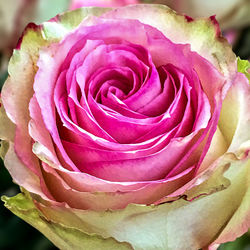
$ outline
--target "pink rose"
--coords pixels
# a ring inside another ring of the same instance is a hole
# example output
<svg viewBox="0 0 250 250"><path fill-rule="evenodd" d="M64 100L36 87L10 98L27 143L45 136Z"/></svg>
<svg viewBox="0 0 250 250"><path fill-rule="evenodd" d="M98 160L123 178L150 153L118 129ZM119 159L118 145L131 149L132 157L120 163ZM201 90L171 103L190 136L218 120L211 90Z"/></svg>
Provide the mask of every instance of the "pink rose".
<svg viewBox="0 0 250 250"><path fill-rule="evenodd" d="M82 7L92 6L105 7L119 7L131 4L137 4L140 2L137 0L71 0L70 10L76 9Z"/></svg>
<svg viewBox="0 0 250 250"><path fill-rule="evenodd" d="M13 198L3 198L8 208L46 235L51 241L61 249L199 249L229 241L246 232L250 224L249 198L250 146L250 114L248 110L250 103L250 83L243 73L249 65L239 60L238 64L229 44L222 37L215 18L194 20L177 14L166 6L158 5L134 5L116 9L98 8L83 8L63 14L38 26L30 25L26 28L19 47L14 53L9 65L9 77L4 85L1 96L3 105L0 116L0 136L5 146L1 153L6 166L16 183L22 187L23 193Z"/></svg>

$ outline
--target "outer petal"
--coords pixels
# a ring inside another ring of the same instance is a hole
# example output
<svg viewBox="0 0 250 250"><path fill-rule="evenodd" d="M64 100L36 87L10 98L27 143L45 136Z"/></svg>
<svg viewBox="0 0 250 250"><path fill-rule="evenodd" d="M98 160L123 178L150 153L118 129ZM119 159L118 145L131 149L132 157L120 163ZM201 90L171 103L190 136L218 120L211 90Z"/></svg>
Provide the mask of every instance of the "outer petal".
<svg viewBox="0 0 250 250"><path fill-rule="evenodd" d="M214 244L211 245L224 243L229 241L233 241L238 237L248 231L250 227L250 161L248 161L247 165L244 170L242 170L243 174L239 176L237 176L237 182L245 188L245 190L244 194L241 199L241 202L232 217L228 224L225 227L219 236L213 243ZM230 172L228 174L232 179L232 177L234 173ZM242 169L242 166L238 166L241 167Z"/></svg>
<svg viewBox="0 0 250 250"><path fill-rule="evenodd" d="M226 97L223 102L222 108L218 125L217 131L214 135L212 143L204 161L203 160L202 166L199 170L201 173L203 169L207 162L211 163L212 158L210 157L215 155L219 157L221 155L226 152L233 152L241 147L245 148L245 151L250 150L249 145L245 143L250 140L250 135L249 131L250 127L250 116L249 112L250 100L250 88L249 81L242 73L237 73L233 82L232 86L229 90ZM238 70L248 76L247 70L249 66L249 61L244 61L238 60Z"/></svg>
<svg viewBox="0 0 250 250"><path fill-rule="evenodd" d="M14 141L15 127L13 123L11 122L7 116L3 106L2 103L1 98L0 101L0 140L0 156L3 160L9 148L9 141L13 142Z"/></svg>
<svg viewBox="0 0 250 250"><path fill-rule="evenodd" d="M88 235L82 232L75 228L67 227L63 225L46 219L37 209L34 205L29 195L27 194L18 194L17 196L10 198L6 197L2 197L2 199L5 203L5 206L10 209L13 213L21 218L37 229L41 232L58 247L63 250L73 249L71 250L84 249L92 250L99 249L114 250L119 249L123 250L128 249L132 249L130 245L126 243L119 243L112 238L104 239L98 236L94 235Z"/></svg>
<svg viewBox="0 0 250 250"><path fill-rule="evenodd" d="M38 176L41 176L38 159L32 154L32 141L28 133L28 127L29 115L28 106L29 100L33 93L32 87L32 83L35 71L33 66L32 59L26 51L19 51L15 51L10 63L9 68L10 77L7 80L3 88L1 95L6 113L16 126L15 133L13 130L14 139L5 157L5 165L11 174L14 180L18 185L25 186L31 191L36 192L44 198L46 197L45 193L50 197L49 193L44 189L42 192L41 184ZM7 123L3 128L1 138L6 139L5 137L8 133L8 129L11 128L6 119L1 121ZM29 49L33 49L32 45Z"/></svg>
<svg viewBox="0 0 250 250"><path fill-rule="evenodd" d="M249 80L244 75L239 73L236 78L233 86L230 90L224 102L219 125L223 132L224 136L228 139L231 144L228 150L229 152L237 148L241 148L241 157L245 157L250 152L250 136L249 132L250 126L250 117L249 113L250 99L250 89ZM250 162L244 171L245 177L237 179L246 189L245 193L238 208L235 212L231 219L217 239L213 242L212 246L215 244L220 244L226 242L235 240L240 235L247 231L250 227ZM249 62L238 60L238 70L243 73L248 77ZM235 173L232 171L228 173L228 177L233 179ZM230 112L226 111L230 108Z"/></svg>
<svg viewBox="0 0 250 250"><path fill-rule="evenodd" d="M248 79L241 73L238 73L235 78L232 86L227 94L226 98L223 102L219 123L219 127L227 142L230 146L227 152L232 152L236 150L244 143L250 139L250 135L249 131L250 127L250 114L249 110L250 102L250 87Z"/></svg>
<svg viewBox="0 0 250 250"><path fill-rule="evenodd" d="M7 114L10 118L16 125L15 144L17 151L22 147L23 158L25 163L29 165L33 172L37 172L37 160L28 153L31 151L31 140L29 135L27 126L29 118L28 106L29 100L32 95L32 84L35 70L32 64L32 60L27 53L23 52L16 51L13 56L10 63L9 68L9 73L13 76L8 78L3 87L1 95L5 110ZM6 133L4 129L2 133Z"/></svg>
<svg viewBox="0 0 250 250"><path fill-rule="evenodd" d="M208 195L202 195L200 198L189 201L181 199L169 203L165 203L155 206L134 205L132 204L121 210L99 212L83 210L71 209L61 206L48 206L41 203L35 202L46 218L58 223L78 229L89 234L96 233L105 238L111 236L122 242L125 241L130 243L134 249L199 249L207 246L222 232L226 225L238 236L247 231L249 220L248 220L249 213L247 203L242 201L246 200L249 192L249 187L247 174L249 174L250 161L235 160L231 159L231 168L224 174L232 184L228 188ZM241 226L241 230L236 232L236 228L230 226L235 224L234 216L238 217L237 224ZM188 197L193 195L189 192ZM210 183L211 187L215 183Z"/></svg>

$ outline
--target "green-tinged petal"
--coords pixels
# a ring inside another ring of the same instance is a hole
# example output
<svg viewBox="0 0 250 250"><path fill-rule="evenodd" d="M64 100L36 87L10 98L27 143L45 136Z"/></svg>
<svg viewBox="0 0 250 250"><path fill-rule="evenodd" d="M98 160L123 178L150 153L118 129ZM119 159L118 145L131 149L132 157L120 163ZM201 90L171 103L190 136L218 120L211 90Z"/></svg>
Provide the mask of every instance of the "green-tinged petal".
<svg viewBox="0 0 250 250"><path fill-rule="evenodd" d="M249 168L249 162L231 157L231 167L222 175L225 169L218 168L207 182L202 184L187 192L185 198L181 198L173 202L166 202L159 205L150 205L152 206L130 204L124 210L111 210L100 212L95 211L71 209L67 207L44 204L36 202L36 205L46 218L68 227L72 227L88 234L98 234L105 238L112 237L121 242L128 242L132 245L134 249L172 249L197 249L208 246L212 242L218 237L228 224L232 232L239 236L246 231L247 223L245 220L249 212L246 202L241 210L242 202L248 194L247 175ZM230 226L231 222L234 226L238 226L238 231L234 228ZM233 221L234 216L237 216L237 223ZM235 211L239 211L239 216L235 215ZM220 185L225 185L221 189Z"/></svg>
<svg viewBox="0 0 250 250"><path fill-rule="evenodd" d="M16 126L15 132L13 131L13 136L15 136L15 147L20 147L24 154L29 156L29 163L25 166L29 166L32 171L36 172L39 167L38 162L39 161L32 156L32 140L28 132L28 124L30 119L29 110L29 103L30 99L33 95L33 81L35 73L35 68L34 68L31 56L25 51L15 50L9 64L9 73L10 75L6 81L1 92L1 96L4 108L7 115L10 119ZM6 134L10 127L5 126L1 132L2 134ZM14 164L10 163L10 166L5 165L8 169L13 167ZM17 140L19 144L16 144ZM14 169L13 173L16 171Z"/></svg>
<svg viewBox="0 0 250 250"><path fill-rule="evenodd" d="M242 170L240 174L235 177L235 173L233 172L236 170L231 169L231 171L228 171L227 176L229 179L234 178L237 183L242 186L245 190L243 196L241 196L241 201L237 209L232 216L232 217L219 236L215 241L214 244L219 244L224 243L229 241L233 241L238 237L243 234L247 232L250 227L250 161L249 159L245 167L241 166L238 167L243 169Z"/></svg>
<svg viewBox="0 0 250 250"><path fill-rule="evenodd" d="M29 54L35 64L39 56L39 51L42 47L46 47L50 45L54 42L58 42L68 33L78 26L85 18L93 16L99 16L111 9L106 8L102 8L90 7L88 8L82 8L74 11L66 12L62 14L58 15L50 21L42 23L41 25L35 25L34 23L30 23L25 29L17 47L17 50L20 50Z"/></svg>
<svg viewBox="0 0 250 250"><path fill-rule="evenodd" d="M229 90L225 99L223 102L219 122L219 128L227 142L229 146L228 152L233 152L241 147L241 145L250 140L250 135L249 131L250 125L250 114L249 110L250 102L250 87L248 79L241 73L238 73L235 78L232 86Z"/></svg>
<svg viewBox="0 0 250 250"><path fill-rule="evenodd" d="M13 143L15 132L15 127L13 123L11 122L7 116L1 101L1 98L0 101L0 158L4 159L9 147L9 142L7 141L12 141Z"/></svg>
<svg viewBox="0 0 250 250"><path fill-rule="evenodd" d="M131 249L128 243L117 243L113 238L104 239L98 236L92 235L88 235L75 228L65 226L46 219L41 213L35 206L27 192L24 194L20 193L14 197L8 198L10 197L3 196L2 199L5 203L5 206L9 209L16 215L37 229L41 232L58 247L63 250L79 249L90 250L100 249L113 250L119 249L120 250Z"/></svg>
<svg viewBox="0 0 250 250"><path fill-rule="evenodd" d="M149 5L151 6L140 4L142 5L127 6L107 13L103 16L110 18L125 18L136 19L144 23L155 27L163 33L169 39L176 43L186 44L190 44L191 49L211 62L221 72L230 79L235 73L237 69L236 62L236 58L231 47L226 40L221 36L219 27L215 19L211 18L192 20L187 19L182 15L177 14L165 5Z"/></svg>
<svg viewBox="0 0 250 250"><path fill-rule="evenodd" d="M2 101L6 112L9 118L15 123L27 123L29 119L29 114L28 107L29 101L33 94L32 83L33 85L33 80L35 73L35 69L32 63L31 57L26 52L15 50L10 61L8 70L10 75L6 81L3 87L1 94ZM5 127L1 133L6 133Z"/></svg>
<svg viewBox="0 0 250 250"><path fill-rule="evenodd" d="M0 141L0 158L4 159L9 147L9 143L6 141Z"/></svg>
<svg viewBox="0 0 250 250"><path fill-rule="evenodd" d="M85 19L92 16L99 16L110 10L109 8L108 8L87 7L89 8L81 8L73 11L67 12L61 15L58 15L53 22L47 22L43 23L43 27L42 32L43 36L46 40L53 41L53 40L57 41L62 38L68 33L75 28Z"/></svg>
<svg viewBox="0 0 250 250"><path fill-rule="evenodd" d="M238 65L238 71L245 74L245 75L248 79L250 82L250 62L247 60L241 60L239 57L237 61Z"/></svg>
<svg viewBox="0 0 250 250"><path fill-rule="evenodd" d="M215 159L217 159L226 152L229 146L229 145L226 140L219 127L218 125L217 128L213 136L208 152L207 152L205 157L200 166L198 172L199 173L203 172L205 169L213 163Z"/></svg>
<svg viewBox="0 0 250 250"><path fill-rule="evenodd" d="M187 200L191 200L196 198L200 196L211 194L227 188L230 186L230 180L224 177L224 174L230 164L230 157L233 157L229 155L228 158L229 159L221 160L221 163L218 163L218 165L216 169L212 169L210 168L198 178L197 177L196 183L202 183L200 184L195 186L189 190L186 191L185 194L187 196ZM217 162L215 162L216 166Z"/></svg>
<svg viewBox="0 0 250 250"><path fill-rule="evenodd" d="M13 123L11 122L7 116L1 101L1 98L0 101L0 158L4 159L9 147L9 142L7 141L12 141L13 143L15 132L15 127Z"/></svg>
<svg viewBox="0 0 250 250"><path fill-rule="evenodd" d="M10 120L6 114L4 107L3 107L1 99L0 100L0 139L3 140L8 140L13 142L14 141L15 127L13 123Z"/></svg>

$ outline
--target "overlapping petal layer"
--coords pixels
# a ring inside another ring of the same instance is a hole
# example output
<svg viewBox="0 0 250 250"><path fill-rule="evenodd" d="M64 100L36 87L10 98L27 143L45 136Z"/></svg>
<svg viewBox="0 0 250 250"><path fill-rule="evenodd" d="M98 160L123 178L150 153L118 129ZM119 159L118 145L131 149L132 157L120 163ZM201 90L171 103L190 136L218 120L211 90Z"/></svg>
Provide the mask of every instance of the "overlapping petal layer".
<svg viewBox="0 0 250 250"><path fill-rule="evenodd" d="M15 181L26 189L45 218L70 229L74 228L88 234L95 233L105 238L113 237L120 241L130 242L134 248L179 249L184 247L183 241L174 242L170 239L184 224L185 215L190 214L187 226L193 229L188 233L187 229L181 231L179 239L189 239L189 248L203 247L211 243L229 221L228 226L216 242L234 238L229 229L237 224L243 226L239 234L244 232L249 225L242 221L250 215L245 207L248 203L247 197L248 189L246 177L249 167L249 132L249 119L244 116L249 105L249 85L243 74L237 73L235 57L219 33L218 27L214 19L188 22L185 17L177 15L166 7L140 5L113 10L92 8L66 13L40 26L29 26L24 34L20 49L15 51L9 69L10 76L3 89L2 98L6 112L16 127L14 140L6 133L10 148L5 157L5 162ZM222 216L218 213L231 196L238 193L238 197ZM220 220L212 225L206 232L204 220L210 213ZM142 244L137 236L133 236L138 231L152 235ZM109 218L107 209L116 209ZM126 226L126 231L117 228L117 224ZM5 130L9 121L5 120L1 125ZM215 202L213 208L206 208L211 201ZM164 231L164 221L165 215L168 221ZM202 212L202 218L197 219L196 214ZM82 219L75 224L74 216ZM204 237L199 237L199 231L204 232ZM150 228L153 217L155 227ZM239 182L246 183L240 188Z"/></svg>
<svg viewBox="0 0 250 250"><path fill-rule="evenodd" d="M80 26L73 35L69 34L58 44L54 44L40 52L40 57L37 64L39 68L35 77L33 102L30 102L30 110L43 114L39 118L32 117L32 123L44 123L45 127L42 131L33 131L34 140L42 145L46 144L47 153L46 158L55 165L60 165L69 170L73 170L92 178L96 177L108 185L115 186L113 182L122 182L121 186L126 186L127 190L133 191L133 203L152 203L161 197L169 194L175 190L163 188L168 186L172 181L176 190L189 180L185 175L189 173L189 179L196 172L208 148L217 125L222 98L222 90L225 84L229 84L221 74L206 60L190 50L187 45L174 44L156 29L134 20L110 20L94 19L95 24L90 27ZM50 182L45 182L52 194L56 189L54 183L63 183L62 177L47 166L47 172L60 182ZM175 57L169 56L159 61L155 53L158 47L165 55L175 52ZM215 84L213 89L207 89L206 73ZM147 202L141 192L143 191L152 193ZM115 192L119 190L107 187L103 190L93 189L97 191L111 191ZM53 141L44 138L46 127ZM84 192L88 189L83 181L80 191ZM120 208L126 206L132 200L128 200L122 205L113 207ZM131 29L135 29L139 36L131 36ZM140 191L134 188L138 182ZM36 147L35 153L41 156ZM162 110L156 109L157 104ZM56 146L54 150L52 143ZM157 191L161 188L162 192Z"/></svg>

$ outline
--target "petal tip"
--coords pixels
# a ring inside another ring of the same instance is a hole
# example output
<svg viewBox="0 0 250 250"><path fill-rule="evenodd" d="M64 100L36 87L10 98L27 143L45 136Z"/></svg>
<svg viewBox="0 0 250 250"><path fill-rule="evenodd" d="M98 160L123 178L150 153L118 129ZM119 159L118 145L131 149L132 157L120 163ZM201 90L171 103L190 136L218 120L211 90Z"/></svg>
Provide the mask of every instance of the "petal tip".
<svg viewBox="0 0 250 250"><path fill-rule="evenodd" d="M221 37L221 31L220 26L217 20L215 15L211 16L209 18L215 29L216 37Z"/></svg>
<svg viewBox="0 0 250 250"><path fill-rule="evenodd" d="M22 34L18 40L17 44L15 48L16 50L20 50L21 48L21 47L23 40L24 37L28 32L30 30L36 31L41 29L41 26L31 22L32 23L30 23L27 25L22 33Z"/></svg>

